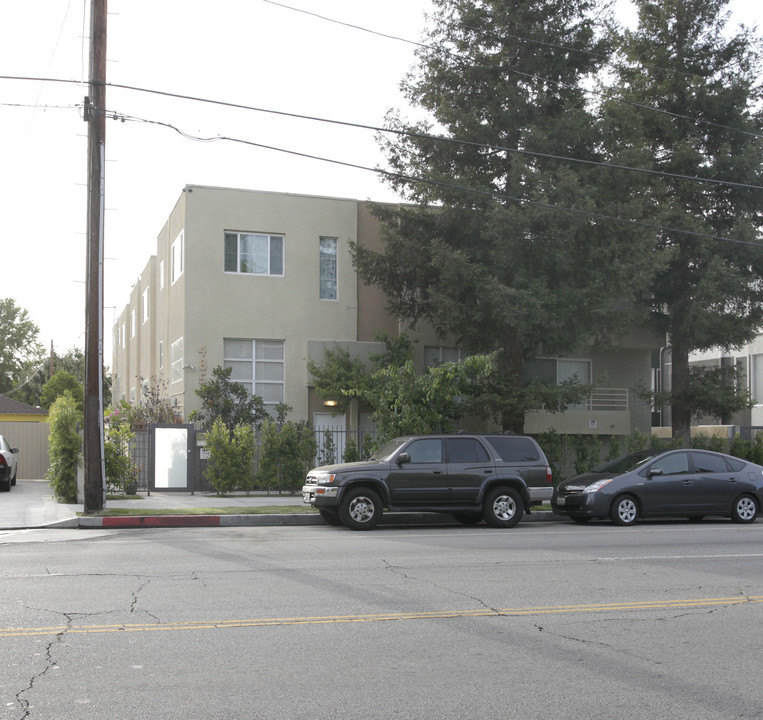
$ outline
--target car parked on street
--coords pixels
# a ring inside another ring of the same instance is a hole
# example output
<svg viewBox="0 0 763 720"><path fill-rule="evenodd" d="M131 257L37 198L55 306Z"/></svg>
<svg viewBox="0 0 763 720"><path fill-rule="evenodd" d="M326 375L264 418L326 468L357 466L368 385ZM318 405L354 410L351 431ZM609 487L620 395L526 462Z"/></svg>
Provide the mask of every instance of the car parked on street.
<svg viewBox="0 0 763 720"><path fill-rule="evenodd" d="M729 517L737 523L753 523L757 517L763 498L763 467L735 457L705 450L678 449L660 453L652 451L638 451L596 468L590 472L562 482L553 492L552 511L581 522L596 518L608 518L617 525L630 526L642 517L671 516L698 519L708 516Z"/></svg>
<svg viewBox="0 0 763 720"><path fill-rule="evenodd" d="M393 511L449 513L465 524L474 524L484 520L491 527L509 528L517 524L525 512L530 512L531 505L550 500L553 492L551 469L543 452L535 440L526 436L487 434L474 435L457 434L400 437L390 441L367 461L318 467L309 472L302 490L304 502L317 508L325 521L332 525L342 525L355 530L371 529L379 522L384 508Z"/></svg>
<svg viewBox="0 0 763 720"><path fill-rule="evenodd" d="M11 448L6 439L0 435L0 490L5 491L10 491L11 487L16 484L18 465L17 460L18 448Z"/></svg>

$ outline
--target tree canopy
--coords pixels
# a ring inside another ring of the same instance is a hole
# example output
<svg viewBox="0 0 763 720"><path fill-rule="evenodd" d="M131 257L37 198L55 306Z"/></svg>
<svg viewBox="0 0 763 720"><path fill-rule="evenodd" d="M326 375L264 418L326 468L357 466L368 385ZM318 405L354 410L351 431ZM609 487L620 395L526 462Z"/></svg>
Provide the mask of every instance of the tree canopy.
<svg viewBox="0 0 763 720"><path fill-rule="evenodd" d="M382 144L394 174L389 181L412 205L376 207L375 213L385 224L382 253L356 244L353 257L362 278L383 288L393 313L411 322L430 321L442 337L452 337L469 354L502 351L497 357L504 390L495 394L493 411L504 429L522 432L525 412L535 407L534 393L525 393L527 362L540 357L557 357L587 342L609 342L629 326L635 298L647 281L652 263L646 239L630 225L615 227L596 218L600 197L611 193L586 166L560 161L560 155L594 162L603 161L598 124L583 87L599 69L610 45L595 32L595 1L506 0L434 0L433 25L418 55L418 65L401 84L410 104L427 111L430 121L411 123L394 113L388 117L391 134Z"/></svg>
<svg viewBox="0 0 763 720"><path fill-rule="evenodd" d="M763 249L761 245L763 165L762 120L761 41L745 28L733 31L727 26L727 0L636 0L638 28L621 33L615 82L602 109L605 148L613 161L659 171L661 175L620 174L618 193L632 197L637 218L660 227L650 232L653 257L662 259L643 297L657 329L668 336L672 364L670 390L673 436L688 442L691 416L718 412L717 395L707 382L724 383L720 374L690 373L689 353L718 346L728 350L749 341L763 325Z"/></svg>
<svg viewBox="0 0 763 720"><path fill-rule="evenodd" d="M0 393L4 394L17 389L33 374L43 355L43 348L38 341L39 329L30 318L27 310L19 307L12 298L0 299Z"/></svg>

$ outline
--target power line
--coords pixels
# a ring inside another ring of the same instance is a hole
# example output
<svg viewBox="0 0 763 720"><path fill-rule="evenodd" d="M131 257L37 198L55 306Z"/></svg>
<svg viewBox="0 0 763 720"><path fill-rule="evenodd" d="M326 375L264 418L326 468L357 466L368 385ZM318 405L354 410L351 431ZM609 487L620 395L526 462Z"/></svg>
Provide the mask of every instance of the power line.
<svg viewBox="0 0 763 720"><path fill-rule="evenodd" d="M324 21L415 46L419 48L436 52L442 52L454 59L474 64L474 59L456 54L440 46L430 45L374 30L358 25L342 21L272 0L261 1L284 9L314 17ZM645 110L663 114L697 124L702 124L758 138L763 137L761 134L717 123L701 118L695 118L648 105L605 94L584 88L578 88L585 94L601 97ZM591 51L524 37L507 33L500 37L493 35L494 40L502 41L505 36L529 44L583 54L607 60L608 64L612 64L612 57ZM506 71L522 77L556 85L560 87L575 87L561 81L543 77L506 67ZM690 78L708 79L695 73L660 67L647 64L643 67L650 69L656 69ZM464 27L475 30L475 26L465 25Z"/></svg>
<svg viewBox="0 0 763 720"><path fill-rule="evenodd" d="M662 171L557 155L496 145L481 143L438 135L433 135L371 125L288 112L193 96L114 83L107 83L108 87L152 94L179 99L298 119L337 125L413 138L430 140L495 151L575 163L678 179L750 189L763 190L762 186L704 177L679 174Z"/></svg>
<svg viewBox="0 0 763 720"><path fill-rule="evenodd" d="M481 143L438 135L434 135L378 126L271 109L177 93L117 83L105 83L108 87L219 106L316 122L338 125L381 133L454 144L488 150L574 163L676 179L763 191L763 186L705 177L688 175L644 168L604 162L489 144ZM79 84L79 81L16 76L0 76L0 80L19 80L57 82ZM267 3L272 0L262 0Z"/></svg>
<svg viewBox="0 0 763 720"><path fill-rule="evenodd" d="M313 160L376 173L392 179L425 184L513 202L520 204L587 217L597 220L604 220L702 239L719 241L761 248L763 243L747 241L640 221L558 205L520 198L499 192L468 187L367 166L312 154L278 147L244 139L218 135L203 137L189 133L168 122L140 118L106 111L107 117L117 120L143 123L164 127L177 133L186 139L199 142L230 142L273 151Z"/></svg>

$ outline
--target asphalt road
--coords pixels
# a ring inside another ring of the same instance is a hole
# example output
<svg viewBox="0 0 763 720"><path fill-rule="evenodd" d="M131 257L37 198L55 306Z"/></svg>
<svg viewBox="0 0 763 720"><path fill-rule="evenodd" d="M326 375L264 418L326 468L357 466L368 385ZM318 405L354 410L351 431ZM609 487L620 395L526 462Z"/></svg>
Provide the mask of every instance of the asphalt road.
<svg viewBox="0 0 763 720"><path fill-rule="evenodd" d="M273 719L417 718L439 720L486 717L530 720L554 718L702 720L763 717L763 521L743 527L724 521L692 522L644 522L633 528L616 528L607 524L529 523L507 531L455 526L384 528L363 534L329 526L100 531L41 530L0 537L0 650L2 657L0 720Z"/></svg>

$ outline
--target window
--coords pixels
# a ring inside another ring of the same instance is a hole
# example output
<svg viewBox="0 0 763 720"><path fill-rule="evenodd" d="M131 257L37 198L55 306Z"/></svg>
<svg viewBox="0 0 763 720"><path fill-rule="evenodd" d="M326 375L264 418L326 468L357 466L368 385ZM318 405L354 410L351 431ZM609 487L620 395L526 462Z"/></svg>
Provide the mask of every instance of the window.
<svg viewBox="0 0 763 720"><path fill-rule="evenodd" d="M224 236L224 272L279 276L283 276L284 272L284 237L280 235L226 232Z"/></svg>
<svg viewBox="0 0 763 720"><path fill-rule="evenodd" d="M183 376L183 367L184 341L182 337L171 344L171 359L170 380L171 384L182 380Z"/></svg>
<svg viewBox="0 0 763 720"><path fill-rule="evenodd" d="M159 369L162 370L164 369L164 340L159 341Z"/></svg>
<svg viewBox="0 0 763 720"><path fill-rule="evenodd" d="M161 260L159 264L159 286L160 290L163 290L165 285L165 274L164 270L165 266L164 260Z"/></svg>
<svg viewBox="0 0 763 720"><path fill-rule="evenodd" d="M184 232L181 232L171 246L171 284L173 284L179 279L183 272L184 240Z"/></svg>
<svg viewBox="0 0 763 720"><path fill-rule="evenodd" d="M679 452L673 453L655 462L649 467L649 471L662 470L663 475L683 474L689 472L688 452Z"/></svg>
<svg viewBox="0 0 763 720"><path fill-rule="evenodd" d="M142 300L142 321L145 325L149 318L149 288L147 288L143 291Z"/></svg>
<svg viewBox="0 0 763 720"><path fill-rule="evenodd" d="M447 456L448 462L453 463L484 463L489 462L490 458L487 452L478 440L471 438L446 438Z"/></svg>
<svg viewBox="0 0 763 720"><path fill-rule="evenodd" d="M452 347L424 346L424 359L425 367L437 367L445 363L458 361L463 359L466 355L458 348Z"/></svg>
<svg viewBox="0 0 763 720"><path fill-rule="evenodd" d="M763 355L758 354L752 356L752 365L753 369L752 386L753 384L752 392L754 400L756 404L763 404Z"/></svg>
<svg viewBox="0 0 763 720"><path fill-rule="evenodd" d="M533 442L527 438L511 436L496 435L487 437L486 440L496 452L502 461L507 463L522 462L531 462L540 460L537 448Z"/></svg>
<svg viewBox="0 0 763 720"><path fill-rule="evenodd" d="M423 439L421 440L416 440L406 447L405 451L410 455L411 463L442 463L442 443L440 439Z"/></svg>
<svg viewBox="0 0 763 720"><path fill-rule="evenodd" d="M243 384L250 393L261 396L266 405L274 405L284 400L284 342L272 340L224 339L224 368L232 368L231 380Z"/></svg>
<svg viewBox="0 0 763 720"><path fill-rule="evenodd" d="M717 456L699 452L693 452L692 457L695 472L700 473L725 473L729 472L725 459Z"/></svg>
<svg viewBox="0 0 763 720"><path fill-rule="evenodd" d="M129 337L134 338L136 333L137 317L137 308L133 307L131 310L131 317L130 321L131 327L131 333Z"/></svg>
<svg viewBox="0 0 763 720"><path fill-rule="evenodd" d="M320 237L320 299L325 300L337 300L337 238L325 237Z"/></svg>
<svg viewBox="0 0 763 720"><path fill-rule="evenodd" d="M125 349L126 343L125 344L126 334L126 323L123 322L119 328L119 343L122 349Z"/></svg>

